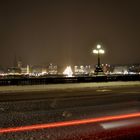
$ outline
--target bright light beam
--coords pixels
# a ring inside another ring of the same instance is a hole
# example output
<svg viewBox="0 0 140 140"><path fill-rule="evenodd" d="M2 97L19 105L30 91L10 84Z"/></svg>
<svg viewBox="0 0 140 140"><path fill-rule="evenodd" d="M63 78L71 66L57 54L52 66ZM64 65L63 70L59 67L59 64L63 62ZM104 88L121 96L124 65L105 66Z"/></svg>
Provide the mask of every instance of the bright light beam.
<svg viewBox="0 0 140 140"><path fill-rule="evenodd" d="M70 126L79 125L93 123L101 122L110 121L116 120L127 119L136 117L140 117L140 112L137 113L127 114L122 115L110 116L101 117L97 118L93 118L78 120L67 121L61 122L57 122L45 124L39 124L27 126L16 127L10 128L4 128L0 129L0 134L2 133L6 133L17 132L28 131L42 129L47 129L52 128L63 127Z"/></svg>

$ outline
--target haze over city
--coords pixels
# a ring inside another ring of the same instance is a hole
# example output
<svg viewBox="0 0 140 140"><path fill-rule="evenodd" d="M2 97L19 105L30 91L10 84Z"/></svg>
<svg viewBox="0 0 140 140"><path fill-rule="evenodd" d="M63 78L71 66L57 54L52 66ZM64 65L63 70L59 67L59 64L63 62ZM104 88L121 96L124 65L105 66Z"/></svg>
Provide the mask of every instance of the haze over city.
<svg viewBox="0 0 140 140"><path fill-rule="evenodd" d="M49 0L45 1L18 1L15 0L11 1L5 1L1 2L0 7L0 19L1 17L0 28L1 32L0 33L1 38L0 39L0 66L12 66L14 61L15 56L20 57L25 64L38 65L43 65L51 62L60 65L75 65L96 64L97 58L92 53L93 48L98 44L96 43L101 43L106 52L102 59L102 63L117 64L128 64L139 63L140 57L139 53L140 51L140 44L139 40L140 34L140 10L139 8L140 2L135 0L134 1L124 0L125 1L117 0L96 0L92 1L88 0L66 1Z"/></svg>

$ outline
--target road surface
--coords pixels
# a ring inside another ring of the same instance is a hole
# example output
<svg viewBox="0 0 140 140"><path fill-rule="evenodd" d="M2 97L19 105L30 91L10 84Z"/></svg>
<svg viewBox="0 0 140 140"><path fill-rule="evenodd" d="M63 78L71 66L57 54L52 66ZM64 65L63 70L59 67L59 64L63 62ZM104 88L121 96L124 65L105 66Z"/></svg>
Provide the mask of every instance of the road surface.
<svg viewBox="0 0 140 140"><path fill-rule="evenodd" d="M134 126L140 125L140 85L134 86L129 86L110 87L78 88L62 89L43 91L36 91L22 92L18 91L14 92L0 92L0 140L12 140L10 139L19 140L19 139L26 140L36 140L40 139L43 140L47 139L51 140L67 138L74 135L76 137L82 134L87 134L92 131L96 133L105 129L112 129L120 127Z"/></svg>

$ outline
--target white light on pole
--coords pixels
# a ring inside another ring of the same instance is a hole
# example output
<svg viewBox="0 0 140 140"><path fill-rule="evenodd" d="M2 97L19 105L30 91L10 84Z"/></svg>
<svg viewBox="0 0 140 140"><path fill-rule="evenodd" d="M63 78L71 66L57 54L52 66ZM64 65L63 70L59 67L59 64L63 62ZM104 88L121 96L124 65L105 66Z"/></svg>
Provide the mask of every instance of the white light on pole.
<svg viewBox="0 0 140 140"><path fill-rule="evenodd" d="M101 47L101 45L99 43L97 46L97 49L100 49Z"/></svg>
<svg viewBox="0 0 140 140"><path fill-rule="evenodd" d="M96 49L93 50L94 55L95 54L98 54L98 67L100 67L100 54L104 54L105 52L101 47L101 45L99 43L96 48Z"/></svg>
<svg viewBox="0 0 140 140"><path fill-rule="evenodd" d="M93 50L94 55L95 54L98 54L98 50Z"/></svg>
<svg viewBox="0 0 140 140"><path fill-rule="evenodd" d="M100 49L99 52L100 54L104 54L106 52L102 49Z"/></svg>

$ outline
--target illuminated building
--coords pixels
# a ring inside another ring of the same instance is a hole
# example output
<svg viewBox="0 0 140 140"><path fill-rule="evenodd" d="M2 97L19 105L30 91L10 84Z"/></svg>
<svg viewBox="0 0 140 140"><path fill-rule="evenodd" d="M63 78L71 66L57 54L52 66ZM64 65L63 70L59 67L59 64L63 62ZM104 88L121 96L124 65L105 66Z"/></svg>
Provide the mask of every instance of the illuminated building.
<svg viewBox="0 0 140 140"><path fill-rule="evenodd" d="M91 66L89 65L85 65L87 66L80 65L82 66L74 66L74 74L76 75L80 75L87 74L91 73Z"/></svg>
<svg viewBox="0 0 140 140"><path fill-rule="evenodd" d="M63 73L65 75L68 77L72 77L73 76L73 72L72 71L71 66L67 66Z"/></svg>
<svg viewBox="0 0 140 140"><path fill-rule="evenodd" d="M16 75L21 74L21 69L17 67L10 67L9 69L8 67L7 73L10 75Z"/></svg>
<svg viewBox="0 0 140 140"><path fill-rule="evenodd" d="M21 70L21 74L29 74L30 72L30 68L28 64L27 67L22 67Z"/></svg>
<svg viewBox="0 0 140 140"><path fill-rule="evenodd" d="M48 67L48 74L52 75L56 75L58 73L58 69L57 65L53 65L51 62Z"/></svg>

